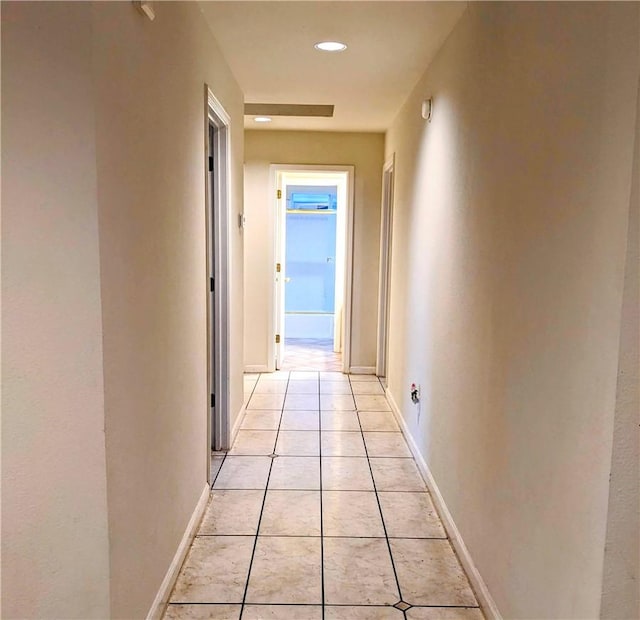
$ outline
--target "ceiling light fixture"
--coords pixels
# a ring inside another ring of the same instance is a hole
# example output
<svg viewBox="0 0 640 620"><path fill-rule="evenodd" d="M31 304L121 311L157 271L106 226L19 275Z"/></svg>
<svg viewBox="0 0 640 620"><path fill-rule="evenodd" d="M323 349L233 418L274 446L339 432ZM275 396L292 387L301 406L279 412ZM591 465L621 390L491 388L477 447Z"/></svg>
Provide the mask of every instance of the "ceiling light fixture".
<svg viewBox="0 0 640 620"><path fill-rule="evenodd" d="M254 121L260 123L265 123L270 122L273 120L269 117L265 116L258 116L254 118Z"/></svg>
<svg viewBox="0 0 640 620"><path fill-rule="evenodd" d="M316 43L314 47L319 50L323 51L332 52L337 52L345 50L347 47L347 45L343 43L335 41L325 41Z"/></svg>

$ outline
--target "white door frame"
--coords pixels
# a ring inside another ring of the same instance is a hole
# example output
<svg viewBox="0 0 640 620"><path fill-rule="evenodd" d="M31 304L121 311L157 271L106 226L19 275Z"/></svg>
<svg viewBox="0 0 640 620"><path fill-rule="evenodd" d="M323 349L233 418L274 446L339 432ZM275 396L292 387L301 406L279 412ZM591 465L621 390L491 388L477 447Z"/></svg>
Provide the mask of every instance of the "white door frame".
<svg viewBox="0 0 640 620"><path fill-rule="evenodd" d="M333 165L271 164L270 169L270 203L274 207L270 209L271 253L269 265L274 278L274 286L270 286L269 321L270 329L268 348L268 368L271 372L275 370L276 348L275 338L277 333L279 310L282 301L278 299L278 288L283 289L284 281L276 282L276 266L281 250L278 246L278 211L281 207L281 202L278 198L279 180L283 173L299 173L303 175L315 172L326 172L346 173L347 181L345 236L345 262L342 329L341 330L342 352L342 367L344 373L348 373L350 368L351 348L352 294L354 214L354 166ZM286 201L286 196L281 199ZM280 276L285 274L281 272Z"/></svg>
<svg viewBox="0 0 640 620"><path fill-rule="evenodd" d="M208 378L207 409L207 473L210 469L210 449L223 450L230 448L231 432L229 420L230 388L229 383L229 345L230 341L229 318L229 279L230 267L229 263L230 164L230 132L231 118L209 88L205 85L206 109L205 117L206 121L206 198L207 328L207 374ZM212 153L210 147L209 126L214 127ZM209 172L209 157L213 157L213 173Z"/></svg>
<svg viewBox="0 0 640 620"><path fill-rule="evenodd" d="M393 213L394 183L395 153L383 165L383 178L381 216L380 253L377 341L376 376L387 378L388 353L388 332L389 310L392 241Z"/></svg>

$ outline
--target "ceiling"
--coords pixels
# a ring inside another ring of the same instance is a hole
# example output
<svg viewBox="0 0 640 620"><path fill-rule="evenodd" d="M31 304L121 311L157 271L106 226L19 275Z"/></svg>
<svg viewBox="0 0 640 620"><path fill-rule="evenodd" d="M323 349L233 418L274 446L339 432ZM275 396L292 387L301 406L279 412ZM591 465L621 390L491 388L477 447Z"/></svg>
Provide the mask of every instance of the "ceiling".
<svg viewBox="0 0 640 620"><path fill-rule="evenodd" d="M414 86L466 8L466 2L390 1L200 1L200 7L249 103L334 104L334 118L276 117L269 123L257 123L249 116L245 117L245 127L253 129L284 129L342 131L383 131L387 129ZM349 45L345 51L334 53L318 52L313 44L326 40L339 40Z"/></svg>

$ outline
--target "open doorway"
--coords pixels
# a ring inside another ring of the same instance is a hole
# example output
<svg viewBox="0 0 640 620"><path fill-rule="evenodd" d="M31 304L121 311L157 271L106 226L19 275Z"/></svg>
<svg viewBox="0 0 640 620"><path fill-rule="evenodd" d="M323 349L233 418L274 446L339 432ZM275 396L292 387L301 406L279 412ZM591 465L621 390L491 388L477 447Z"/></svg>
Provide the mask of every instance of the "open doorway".
<svg viewBox="0 0 640 620"><path fill-rule="evenodd" d="M276 369L334 370L348 372L350 335L352 241L352 166L272 166L276 203L275 273L274 282L274 346L272 358Z"/></svg>
<svg viewBox="0 0 640 620"><path fill-rule="evenodd" d="M336 337L336 273L338 213L337 204L337 185L319 186L300 184L287 184L285 196L284 233L285 240L284 267L285 279L284 326L286 358L281 359L280 369L319 367L325 370L341 371L341 354L340 337Z"/></svg>

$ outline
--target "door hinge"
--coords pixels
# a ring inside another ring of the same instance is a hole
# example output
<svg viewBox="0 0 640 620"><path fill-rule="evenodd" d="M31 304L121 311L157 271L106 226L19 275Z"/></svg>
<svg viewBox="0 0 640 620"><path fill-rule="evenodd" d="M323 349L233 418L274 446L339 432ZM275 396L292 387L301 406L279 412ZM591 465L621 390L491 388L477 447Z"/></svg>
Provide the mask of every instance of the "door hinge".
<svg viewBox="0 0 640 620"><path fill-rule="evenodd" d="M277 262L279 263L276 263L276 272L279 273L281 272L281 263Z"/></svg>
<svg viewBox="0 0 640 620"><path fill-rule="evenodd" d="M215 282L213 277L210 277L210 292L214 292L215 288Z"/></svg>
<svg viewBox="0 0 640 620"><path fill-rule="evenodd" d="M275 343L278 344L280 343L280 335L278 334L276 334L275 339Z"/></svg>
<svg viewBox="0 0 640 620"><path fill-rule="evenodd" d="M211 407L214 408L215 406L215 394L211 394L210 397Z"/></svg>
<svg viewBox="0 0 640 620"><path fill-rule="evenodd" d="M212 172L214 168L214 161L212 156L209 156L208 159L208 168L209 172Z"/></svg>
<svg viewBox="0 0 640 620"><path fill-rule="evenodd" d="M282 190L278 189L277 192L277 199L281 199L282 197Z"/></svg>

